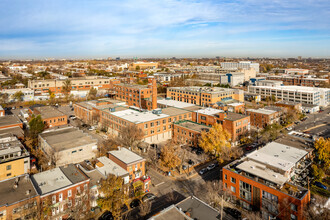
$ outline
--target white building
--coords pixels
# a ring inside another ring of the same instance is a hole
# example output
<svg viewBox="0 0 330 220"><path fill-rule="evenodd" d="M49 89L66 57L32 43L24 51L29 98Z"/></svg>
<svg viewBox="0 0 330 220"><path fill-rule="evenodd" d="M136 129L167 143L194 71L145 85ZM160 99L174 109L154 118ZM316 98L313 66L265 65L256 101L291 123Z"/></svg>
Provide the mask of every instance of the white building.
<svg viewBox="0 0 330 220"><path fill-rule="evenodd" d="M277 87L281 86L283 83L283 81L269 80L259 80L261 81L257 81L255 82L256 86L264 86Z"/></svg>
<svg viewBox="0 0 330 220"><path fill-rule="evenodd" d="M8 101L11 102L16 101L14 97L14 94L20 91L23 93L22 100L23 101L33 101L34 99L34 93L33 89L27 88L24 88L20 89L4 89L0 91L0 93L4 93L8 94Z"/></svg>
<svg viewBox="0 0 330 220"><path fill-rule="evenodd" d="M232 72L234 73L227 73L226 75L228 78L228 84L232 85L230 86L235 86L243 84L243 83L245 79L245 77L244 73L236 72Z"/></svg>
<svg viewBox="0 0 330 220"><path fill-rule="evenodd" d="M330 89L326 88L309 87L299 86L281 86L277 87L265 86L248 86L248 93L259 94L263 98L270 97L274 95L276 99L305 104L309 104L321 106L325 106L329 105L330 101Z"/></svg>
<svg viewBox="0 0 330 220"><path fill-rule="evenodd" d="M234 70L244 69L245 70L254 69L258 74L259 72L259 63L254 63L250 61L241 61L239 62L221 62L221 66L223 69Z"/></svg>

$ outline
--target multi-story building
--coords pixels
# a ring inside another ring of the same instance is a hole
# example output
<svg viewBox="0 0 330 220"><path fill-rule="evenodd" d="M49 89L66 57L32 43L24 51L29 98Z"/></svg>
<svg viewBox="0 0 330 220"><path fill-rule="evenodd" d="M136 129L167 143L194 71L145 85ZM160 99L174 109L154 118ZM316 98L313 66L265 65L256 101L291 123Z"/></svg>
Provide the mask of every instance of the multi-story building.
<svg viewBox="0 0 330 220"><path fill-rule="evenodd" d="M150 177L146 176L146 164L145 166L146 159L145 159L133 152L123 147L119 147L118 150L113 150L108 152L108 156L110 160L111 160L121 167L129 173L129 181L133 183L135 190L140 190L135 188L140 188L145 192L149 190L149 187L151 183L151 181Z"/></svg>
<svg viewBox="0 0 330 220"><path fill-rule="evenodd" d="M245 103L241 102L225 103L227 102L218 102L218 103L211 107L218 109L222 109L220 110L227 111L237 113L244 113L245 111Z"/></svg>
<svg viewBox="0 0 330 220"><path fill-rule="evenodd" d="M8 94L8 100L9 102L20 101L33 101L34 99L34 93L33 89L27 88L22 88L18 89L17 88L13 89L3 89L2 88L1 93L6 94ZM15 96L16 92L17 94L18 92L22 92L21 100L17 100Z"/></svg>
<svg viewBox="0 0 330 220"><path fill-rule="evenodd" d="M303 104L310 104L322 106L327 106L330 102L330 89L326 88L307 87L301 86L283 86L279 87L259 86L248 86L248 92L251 93L261 95L262 98L270 97L274 96L278 100L302 103Z"/></svg>
<svg viewBox="0 0 330 220"><path fill-rule="evenodd" d="M291 74L304 75L309 73L309 70L307 69L285 69L285 74Z"/></svg>
<svg viewBox="0 0 330 220"><path fill-rule="evenodd" d="M94 88L98 90L98 92L106 91L110 89L110 81L114 79L112 78L100 76L85 76L87 77L70 78L71 84L72 84L71 93L73 94L78 91L85 91L85 96L91 88ZM48 96L50 91L54 93L59 95L63 94L63 86L66 80L67 79L48 79L46 80L29 80L28 84L28 88L32 89L34 92L35 96Z"/></svg>
<svg viewBox="0 0 330 220"><path fill-rule="evenodd" d="M208 132L211 127L201 124L192 121L184 120L183 121L179 121L174 123L173 126L173 140L178 141L176 142L187 144L187 145L197 147L199 142L199 138L200 138L202 132Z"/></svg>
<svg viewBox="0 0 330 220"><path fill-rule="evenodd" d="M256 81L255 84L257 86L267 86L274 87L278 87L283 85L283 81L269 80L258 80L260 81Z"/></svg>
<svg viewBox="0 0 330 220"><path fill-rule="evenodd" d="M11 134L0 134L0 180L8 179L13 177L22 175L28 173L30 169L30 156L28 152L17 138Z"/></svg>
<svg viewBox="0 0 330 220"><path fill-rule="evenodd" d="M90 159L96 155L97 149L97 140L88 134L76 128L70 127L65 127L45 131L39 134L39 147L43 150L45 154L48 158L51 163L57 166L65 165L71 163L77 163L85 160Z"/></svg>
<svg viewBox="0 0 330 220"><path fill-rule="evenodd" d="M238 70L243 69L250 70L248 69L253 69L257 72L255 73L259 73L259 63L254 63L250 61L241 61L239 62L221 62L221 66L223 69L234 70L238 69Z"/></svg>
<svg viewBox="0 0 330 220"><path fill-rule="evenodd" d="M317 87L322 85L326 83L329 83L329 79L315 78L305 78L302 76L280 76L272 75L267 77L268 80L280 81L283 82L284 85L291 85L302 86L313 87Z"/></svg>
<svg viewBox="0 0 330 220"><path fill-rule="evenodd" d="M58 219L66 219L70 218L75 219L81 219L89 210L89 185L90 179L79 169L74 164L70 164L65 166L56 168L35 174L31 177L33 183L40 197L41 205L41 210L50 210L43 213L45 218Z"/></svg>
<svg viewBox="0 0 330 220"><path fill-rule="evenodd" d="M267 109L262 108L264 109L246 109L246 114L250 116L251 126L255 127L256 128L263 128L267 126L268 125L275 123L279 123L280 121L280 112L278 111Z"/></svg>
<svg viewBox="0 0 330 220"><path fill-rule="evenodd" d="M10 133L14 135L18 138L20 139L24 138L23 124L20 120L16 115L5 115L7 116L0 117L0 134L5 134Z"/></svg>
<svg viewBox="0 0 330 220"><path fill-rule="evenodd" d="M302 104L300 103L290 102L284 101L280 101L275 103L276 106L285 108L298 111L298 112L302 112Z"/></svg>
<svg viewBox="0 0 330 220"><path fill-rule="evenodd" d="M244 101L244 92L241 90L235 89L231 89L215 87L209 88L211 87L171 87L167 89L167 97L177 101L180 101L193 104L204 106L210 106L221 100L228 98L234 99L240 101Z"/></svg>
<svg viewBox="0 0 330 220"><path fill-rule="evenodd" d="M38 193L35 188L28 174L24 175L18 175L9 179L0 181L0 220L15 219L40 219L39 213L41 213L39 208L40 198Z"/></svg>
<svg viewBox="0 0 330 220"><path fill-rule="evenodd" d="M245 80L245 78L244 73L236 72L230 72L232 73L227 73L226 76L228 77L227 81L229 85L233 86L242 85ZM222 83L220 84L224 84L226 83Z"/></svg>
<svg viewBox="0 0 330 220"><path fill-rule="evenodd" d="M37 107L31 106L30 109L30 113L36 115L40 115L46 127L47 128L51 128L57 126L66 125L68 120L67 117L67 115L61 112L55 108L50 106L43 106Z"/></svg>
<svg viewBox="0 0 330 220"><path fill-rule="evenodd" d="M274 142L273 142L260 149L249 154L245 157L229 164L222 169L223 173L222 181L223 179L224 188L231 192L239 200L242 207L249 210L260 210L264 219L304 219L303 210L310 200L310 191L294 183L293 180L298 176L299 170L311 163L310 157L311 153L302 148L298 148Z"/></svg>
<svg viewBox="0 0 330 220"><path fill-rule="evenodd" d="M129 67L129 70L133 71L137 70L154 69L158 68L158 62L136 62L132 63Z"/></svg>

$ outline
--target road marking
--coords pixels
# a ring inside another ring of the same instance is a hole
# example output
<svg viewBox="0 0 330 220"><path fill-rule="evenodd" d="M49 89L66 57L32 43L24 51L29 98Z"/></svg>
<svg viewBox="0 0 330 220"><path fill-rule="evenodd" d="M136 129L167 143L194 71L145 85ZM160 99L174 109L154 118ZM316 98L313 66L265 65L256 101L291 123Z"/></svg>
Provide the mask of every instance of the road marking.
<svg viewBox="0 0 330 220"><path fill-rule="evenodd" d="M162 182L156 185L154 186L156 187L160 185L164 184L164 182Z"/></svg>

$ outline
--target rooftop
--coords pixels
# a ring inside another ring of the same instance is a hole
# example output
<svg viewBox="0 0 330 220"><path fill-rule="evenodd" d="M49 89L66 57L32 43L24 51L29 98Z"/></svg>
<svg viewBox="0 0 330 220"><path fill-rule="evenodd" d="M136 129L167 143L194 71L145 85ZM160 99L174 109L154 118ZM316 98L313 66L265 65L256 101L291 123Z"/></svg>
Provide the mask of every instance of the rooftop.
<svg viewBox="0 0 330 220"><path fill-rule="evenodd" d="M186 215L181 211L174 205L172 205L167 208L163 210L158 214L148 219L151 220L166 220L170 219L177 220L192 220L192 218L191 218Z"/></svg>
<svg viewBox="0 0 330 220"><path fill-rule="evenodd" d="M224 112L223 110L211 108L204 108L206 109L202 109L195 111L198 113L208 115L214 115L219 113Z"/></svg>
<svg viewBox="0 0 330 220"><path fill-rule="evenodd" d="M86 176L78 169L77 168L74 164L69 164L61 167L60 168L61 170L68 179L74 184L81 182L89 178Z"/></svg>
<svg viewBox="0 0 330 220"><path fill-rule="evenodd" d="M276 113L276 111L263 108L259 108L261 109L246 109L247 112L252 112L260 114L264 114L268 115Z"/></svg>
<svg viewBox="0 0 330 220"><path fill-rule="evenodd" d="M176 125L187 128L191 130L193 130L199 132L205 131L209 131L211 127L205 125L190 121L186 120L184 121L179 121L175 123Z"/></svg>
<svg viewBox="0 0 330 220"><path fill-rule="evenodd" d="M55 151L60 151L77 147L89 144L97 144L97 140L93 138L91 136L76 128L70 127L67 127L63 128L55 129L51 130L47 130L40 134L39 134L41 138L45 140Z"/></svg>
<svg viewBox="0 0 330 220"><path fill-rule="evenodd" d="M114 84L114 86L119 86L135 89L147 89L148 87L148 85L131 84L122 83L117 83L119 84Z"/></svg>
<svg viewBox="0 0 330 220"><path fill-rule="evenodd" d="M252 86L252 87L268 89L283 90L295 92L300 92L313 93L318 92L323 90L324 91L330 91L330 89L328 88L311 87L301 86L282 86L278 87L264 86Z"/></svg>
<svg viewBox="0 0 330 220"><path fill-rule="evenodd" d="M22 124L22 123L17 116L13 115L5 115L7 116L0 117L0 127L8 126L9 125Z"/></svg>
<svg viewBox="0 0 330 220"><path fill-rule="evenodd" d="M5 133L7 134L1 134L0 137L0 163L8 161L17 159L18 158L30 156L28 152L17 138L11 134Z"/></svg>
<svg viewBox="0 0 330 220"><path fill-rule="evenodd" d="M20 175L22 176L13 177L13 178L2 181L0 181L0 207L4 206L8 206L14 203L24 200L32 198L38 196L38 194L28 175ZM14 187L15 183L17 183L17 187Z"/></svg>
<svg viewBox="0 0 330 220"><path fill-rule="evenodd" d="M108 153L112 155L117 158L123 162L127 164L132 164L132 163L144 161L145 159L135 153L134 153L126 148L122 147L121 147L117 150L109 151Z"/></svg>
<svg viewBox="0 0 330 220"><path fill-rule="evenodd" d="M110 113L115 116L119 117L123 119L131 122L137 124L146 122L160 119L168 117L170 115L162 114L153 114L153 113L149 111L145 112L140 112L135 110L129 109L126 110L115 112Z"/></svg>
<svg viewBox="0 0 330 220"><path fill-rule="evenodd" d="M192 104L178 101L170 99L160 99L162 100L157 100L157 103L160 104L168 106L171 106L179 108L186 108L188 107L195 106L195 104Z"/></svg>
<svg viewBox="0 0 330 220"><path fill-rule="evenodd" d="M168 108L163 108L162 110L163 114L170 115L168 116L173 116L183 114L190 112L190 111L184 109L173 107L166 107Z"/></svg>
<svg viewBox="0 0 330 220"><path fill-rule="evenodd" d="M55 108L50 106L44 106L42 107L38 107L34 108L33 112L34 111L36 111L35 114L40 114L43 119L49 118L60 117L64 116L66 115Z"/></svg>
<svg viewBox="0 0 330 220"><path fill-rule="evenodd" d="M300 149L286 145L275 142L270 142L272 143L269 143L264 147L247 155L248 158L261 163L266 164L284 171L287 171L294 167L296 163L304 157L308 153L306 150Z"/></svg>
<svg viewBox="0 0 330 220"><path fill-rule="evenodd" d="M190 86L188 87L170 87L167 89L175 89L190 92L195 92L200 93L198 92L208 93L212 93L227 92L231 92L234 90L229 88L213 87L204 87Z"/></svg>
<svg viewBox="0 0 330 220"><path fill-rule="evenodd" d="M102 157L97 158L98 162L96 164L96 169L105 176L107 176L110 174L112 174L118 176L125 176L130 174L124 169L108 158L104 156Z"/></svg>
<svg viewBox="0 0 330 220"><path fill-rule="evenodd" d="M229 112L228 111L227 116L225 119L227 120L234 121L239 120L244 118L248 118L249 116L237 113Z"/></svg>

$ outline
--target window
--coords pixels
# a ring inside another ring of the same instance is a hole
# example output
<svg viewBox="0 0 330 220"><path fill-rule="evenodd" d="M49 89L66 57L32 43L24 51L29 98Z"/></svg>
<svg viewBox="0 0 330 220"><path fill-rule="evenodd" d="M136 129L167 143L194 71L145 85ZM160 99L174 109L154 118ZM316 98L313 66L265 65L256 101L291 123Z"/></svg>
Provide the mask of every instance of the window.
<svg viewBox="0 0 330 220"><path fill-rule="evenodd" d="M225 180L227 180L227 174L224 175Z"/></svg>
<svg viewBox="0 0 330 220"><path fill-rule="evenodd" d="M11 165L7 165L6 168L6 170L11 170Z"/></svg>
<svg viewBox="0 0 330 220"><path fill-rule="evenodd" d="M231 176L231 181L232 183L236 183L236 179L232 177Z"/></svg>
<svg viewBox="0 0 330 220"><path fill-rule="evenodd" d="M53 195L52 198L52 203L55 204L56 202L56 195Z"/></svg>
<svg viewBox="0 0 330 220"><path fill-rule="evenodd" d="M76 189L77 193L80 193L80 187L77 187Z"/></svg>
<svg viewBox="0 0 330 220"><path fill-rule="evenodd" d="M297 211L297 206L294 204L289 205L291 206L291 210L293 211Z"/></svg>
<svg viewBox="0 0 330 220"><path fill-rule="evenodd" d="M144 128L148 128L148 124L145 124Z"/></svg>
<svg viewBox="0 0 330 220"><path fill-rule="evenodd" d="M7 176L11 176L11 173L8 173Z"/></svg>
<svg viewBox="0 0 330 220"><path fill-rule="evenodd" d="M262 198L265 199L266 199L273 202L278 202L278 197L272 194L265 191L263 191L262 194Z"/></svg>
<svg viewBox="0 0 330 220"><path fill-rule="evenodd" d="M236 193L236 188L232 186L231 187L231 191L235 193Z"/></svg>
<svg viewBox="0 0 330 220"><path fill-rule="evenodd" d="M226 189L227 187L227 183L226 182L224 186L225 186Z"/></svg>
<svg viewBox="0 0 330 220"><path fill-rule="evenodd" d="M291 214L291 220L296 220L297 218L297 216L293 214Z"/></svg>
<svg viewBox="0 0 330 220"><path fill-rule="evenodd" d="M72 191L70 190L68 190L68 197L71 197L72 195Z"/></svg>
<svg viewBox="0 0 330 220"><path fill-rule="evenodd" d="M240 196L243 200L244 199L248 201L251 201L251 185L246 183L242 181L240 181Z"/></svg>
<svg viewBox="0 0 330 220"><path fill-rule="evenodd" d="M61 192L59 195L59 201L60 203L63 199L63 194Z"/></svg>
<svg viewBox="0 0 330 220"><path fill-rule="evenodd" d="M150 125L152 127L154 127L154 122L151 122Z"/></svg>
<svg viewBox="0 0 330 220"><path fill-rule="evenodd" d="M68 207L71 207L72 205L72 200L68 200Z"/></svg>
<svg viewBox="0 0 330 220"><path fill-rule="evenodd" d="M88 185L86 183L84 186L84 190L87 191L87 189Z"/></svg>

